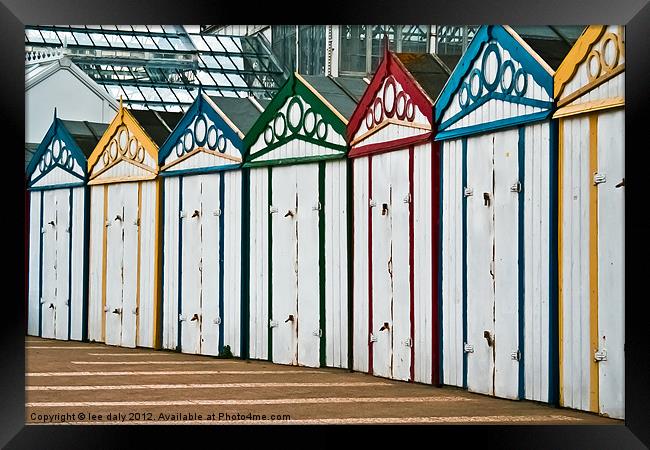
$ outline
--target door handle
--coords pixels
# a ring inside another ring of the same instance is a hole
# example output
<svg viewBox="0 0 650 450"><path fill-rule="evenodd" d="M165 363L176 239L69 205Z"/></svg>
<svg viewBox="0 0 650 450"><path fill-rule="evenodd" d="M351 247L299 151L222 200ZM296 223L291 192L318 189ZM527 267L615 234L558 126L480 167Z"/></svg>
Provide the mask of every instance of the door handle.
<svg viewBox="0 0 650 450"><path fill-rule="evenodd" d="M195 313L190 320L191 321L198 321L199 319L199 317L197 313Z"/></svg>
<svg viewBox="0 0 650 450"><path fill-rule="evenodd" d="M121 308L115 308L112 312L112 313L117 314L121 314L122 312Z"/></svg>
<svg viewBox="0 0 650 450"><path fill-rule="evenodd" d="M384 323L380 329L378 330L381 331L390 331L390 327L388 322L384 322Z"/></svg>
<svg viewBox="0 0 650 450"><path fill-rule="evenodd" d="M117 215L116 216L114 220L124 221L123 220L123 219L119 214Z"/></svg>
<svg viewBox="0 0 650 450"><path fill-rule="evenodd" d="M287 213L283 216L286 217L294 217L295 213L291 209L287 211Z"/></svg>
<svg viewBox="0 0 650 450"><path fill-rule="evenodd" d="M200 212L198 210L194 210L193 214L192 214L191 218L198 217L200 216Z"/></svg>
<svg viewBox="0 0 650 450"><path fill-rule="evenodd" d="M51 221L47 223L51 225L54 227L55 226L55 222L54 221Z"/></svg>
<svg viewBox="0 0 650 450"><path fill-rule="evenodd" d="M290 322L290 321L293 322L294 320L294 315L292 314L291 313L285 321L285 323Z"/></svg>
<svg viewBox="0 0 650 450"><path fill-rule="evenodd" d="M485 330L484 333L484 337L487 341L488 346L491 347L492 347L494 343L494 339L491 333L487 330Z"/></svg>
<svg viewBox="0 0 650 450"><path fill-rule="evenodd" d="M51 302L48 308L50 309L54 309L55 307L56 306L52 303Z"/></svg>

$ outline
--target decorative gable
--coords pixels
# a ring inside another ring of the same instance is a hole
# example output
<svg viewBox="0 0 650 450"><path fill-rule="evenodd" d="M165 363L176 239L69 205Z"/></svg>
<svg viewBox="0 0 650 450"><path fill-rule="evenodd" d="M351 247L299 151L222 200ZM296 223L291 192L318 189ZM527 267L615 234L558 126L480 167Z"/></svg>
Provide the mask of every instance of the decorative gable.
<svg viewBox="0 0 650 450"><path fill-rule="evenodd" d="M88 160L89 184L99 184L113 182L134 181L154 179L158 173L157 156L158 147L145 132L128 110L121 107Z"/></svg>
<svg viewBox="0 0 650 450"><path fill-rule="evenodd" d="M27 172L30 188L41 188L55 186L68 186L83 185L86 177L86 159L81 150L60 120L55 117L54 121L44 139L37 149L28 167Z"/></svg>
<svg viewBox="0 0 650 450"><path fill-rule="evenodd" d="M617 25L604 26L599 25L588 27L576 42L558 69L555 75L554 94L560 108L570 104L574 110L583 110L587 108L592 110L624 105L624 82L625 60L624 27ZM571 113L572 109L565 108L564 115Z"/></svg>
<svg viewBox="0 0 650 450"><path fill-rule="evenodd" d="M432 130L431 117L433 102L421 89L395 56L385 49L384 57L363 97L359 103L350 121L348 135L351 141L350 157L361 156L376 150L384 151L391 148L391 143L398 145L416 140L429 138Z"/></svg>
<svg viewBox="0 0 650 450"><path fill-rule="evenodd" d="M483 26L477 33L445 86L435 107L435 119L438 124L438 132L437 139L441 139L510 126L520 123L538 120L548 117L553 107L553 71L510 27L494 26Z"/></svg>
<svg viewBox="0 0 650 450"><path fill-rule="evenodd" d="M344 156L347 149L345 137L345 127L348 121L298 75L294 74L271 102L255 124L245 139L250 145L245 160L245 166L276 164L284 162L309 161L314 159Z"/></svg>
<svg viewBox="0 0 650 450"><path fill-rule="evenodd" d="M243 135L217 108L212 106L201 93L173 132L160 149L159 158L162 175L201 169L221 169L238 167L242 161Z"/></svg>

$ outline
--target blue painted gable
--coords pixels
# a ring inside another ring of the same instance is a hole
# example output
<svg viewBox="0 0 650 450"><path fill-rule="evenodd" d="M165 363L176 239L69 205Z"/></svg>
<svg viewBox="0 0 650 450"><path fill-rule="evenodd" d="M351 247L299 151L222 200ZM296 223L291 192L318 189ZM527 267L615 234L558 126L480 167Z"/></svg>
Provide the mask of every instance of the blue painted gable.
<svg viewBox="0 0 650 450"><path fill-rule="evenodd" d="M547 118L553 109L553 70L541 63L530 47L513 35L514 31L499 25L485 25L480 28L449 78L436 103L434 110L434 118L439 130L435 140L447 139L515 125ZM467 124L461 120L488 103L492 100L531 107L520 109L526 113L501 117L488 113L487 106L479 119L475 117Z"/></svg>
<svg viewBox="0 0 650 450"><path fill-rule="evenodd" d="M87 177L87 159L86 157L74 138L67 129L61 120L56 117L55 118L44 138L38 146L27 168L26 174L29 188L33 188L35 184L53 170L59 168L75 177L78 181L61 186L53 185L57 187L70 187L81 186L85 184ZM39 186L40 189L46 186Z"/></svg>
<svg viewBox="0 0 650 450"><path fill-rule="evenodd" d="M208 150L221 153L233 150L226 147L233 146L240 158L244 148L243 140L205 98L201 91L194 102L160 148L159 153L159 164L162 168L169 157L174 151L179 158L199 147L203 147ZM242 163L230 163L195 169L162 170L160 176L177 175L195 172L208 172L239 168ZM214 123L209 125L206 117Z"/></svg>

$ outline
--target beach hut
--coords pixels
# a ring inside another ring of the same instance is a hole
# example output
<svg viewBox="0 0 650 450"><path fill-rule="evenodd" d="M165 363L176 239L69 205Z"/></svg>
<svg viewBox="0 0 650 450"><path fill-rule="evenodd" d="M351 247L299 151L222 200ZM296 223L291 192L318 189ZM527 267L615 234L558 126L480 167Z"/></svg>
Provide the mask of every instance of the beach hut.
<svg viewBox="0 0 650 450"><path fill-rule="evenodd" d="M438 384L439 350L438 307L439 151L439 145L433 141L433 103L452 71L439 57L431 54L392 53L386 49L381 62L348 125L353 172L354 226L353 230L354 302L353 328L354 332L354 369L388 378Z"/></svg>
<svg viewBox="0 0 650 450"><path fill-rule="evenodd" d="M551 117L554 108L553 87L554 67L565 57L571 46L563 41L524 39L508 26L481 26L450 77L436 104L435 115L438 131L435 139L441 143L441 215L442 380L444 384L466 387L471 391L513 399L528 399L553 403L557 400L557 127Z"/></svg>
<svg viewBox="0 0 650 450"><path fill-rule="evenodd" d="M263 106L253 98L211 97L201 92L159 151L160 175L163 179L163 348L176 349L184 353L219 355L227 344L235 356L246 354L241 349L244 344L242 325L241 284L241 241L248 238L241 233L242 209L242 180L240 168L242 161L244 135L260 114Z"/></svg>
<svg viewBox="0 0 650 450"><path fill-rule="evenodd" d="M554 115L559 122L559 267L560 405L596 412L617 418L624 418L625 400L624 354L625 330L625 220L625 190L624 186L625 146L625 49L624 26L590 26L582 34L555 74L554 93L558 108Z"/></svg>
<svg viewBox="0 0 650 450"><path fill-rule="evenodd" d="M89 242L89 339L115 346L160 348L160 326L161 216L160 183L158 176L158 150L180 119L181 113L128 109L120 105L120 109L99 141L88 160L91 212Z"/></svg>
<svg viewBox="0 0 650 450"><path fill-rule="evenodd" d="M97 123L57 119L55 111L54 120L44 138L38 146L27 168L29 199L28 308L28 335L65 340L85 340L87 335L87 249L89 197L87 191L87 159L108 125Z"/></svg>
<svg viewBox="0 0 650 450"><path fill-rule="evenodd" d="M363 80L322 76L303 76L293 73L278 92L246 136L244 196L246 202L244 216L250 218L245 235L249 236L249 265L244 278L251 280L244 295L249 298L250 320L250 357L285 364L313 366L349 367L349 318L348 229L351 217L349 213L346 126L359 98L367 85Z"/></svg>

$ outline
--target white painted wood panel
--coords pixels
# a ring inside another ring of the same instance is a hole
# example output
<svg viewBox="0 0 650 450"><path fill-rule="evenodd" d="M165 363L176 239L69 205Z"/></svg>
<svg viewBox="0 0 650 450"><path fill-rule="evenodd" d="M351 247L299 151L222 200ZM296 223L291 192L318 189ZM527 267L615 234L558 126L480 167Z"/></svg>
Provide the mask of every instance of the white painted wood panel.
<svg viewBox="0 0 650 450"><path fill-rule="evenodd" d="M511 192L510 187L518 181L518 132L516 128L494 134L494 140L494 263L494 332L495 336L494 353L495 374L494 379L494 392L496 396L514 399L518 398L519 372L519 362L510 356L519 350L518 327L518 277L519 273L518 254L518 204L521 193ZM484 148L478 151L486 151L490 149Z"/></svg>
<svg viewBox="0 0 650 450"><path fill-rule="evenodd" d="M432 361L432 319L432 301L434 293L438 286L433 286L432 259L439 257L433 253L433 236L432 213L438 214L438 211L432 211L432 184L441 182L432 178L432 144L428 142L414 147L414 193L413 197L414 223L414 268L414 306L415 310L414 337L415 354L414 365L414 382L431 383L432 371L433 364L438 365L438 361Z"/></svg>
<svg viewBox="0 0 650 450"><path fill-rule="evenodd" d="M463 197L462 174L462 142L458 140L446 141L442 144L441 153L443 161L442 178L442 253L442 313L441 321L443 362L442 369L442 380L444 384L463 387L463 313L462 309L463 271L462 222L462 205Z"/></svg>
<svg viewBox="0 0 650 450"><path fill-rule="evenodd" d="M163 234L163 295L162 299L163 305L163 326L162 347L166 349L175 350L177 346L178 314L178 267L179 197L179 178L173 177L164 178L164 192L163 219L164 223Z"/></svg>
<svg viewBox="0 0 650 450"><path fill-rule="evenodd" d="M156 239L156 231L159 226L158 207L156 199L157 181L144 181L140 183L142 194L142 202L140 214L140 302L138 315L139 327L138 345L145 347L154 347L154 330L156 326L154 320L158 306L154 304L156 285L157 270L155 266L155 256L159 243Z"/></svg>
<svg viewBox="0 0 650 450"><path fill-rule="evenodd" d="M86 319L84 316L84 281L88 275L84 268L84 250L88 244L85 226L85 187L79 187L72 189L73 200L72 205L72 252L71 256L72 260L71 271L71 328L70 339L77 340L81 340L83 336L83 325Z"/></svg>
<svg viewBox="0 0 650 450"><path fill-rule="evenodd" d="M103 247L103 237L105 229L104 216L104 203L107 199L104 198L104 186L92 186L90 189L90 232L88 244L89 246L89 290L88 299L89 303L88 314L88 337L90 341L103 341L102 318L104 314L102 307L102 299L103 295L102 284L103 277L102 262L104 260Z"/></svg>
<svg viewBox="0 0 650 450"><path fill-rule="evenodd" d="M489 346L483 333L487 332L494 336L494 281L492 264L494 247L494 221L493 166L493 135L488 134L467 138L467 184L474 192L467 200L467 341L475 349L467 356L467 384L470 391L494 395L493 382L495 360L493 347Z"/></svg>
<svg viewBox="0 0 650 450"><path fill-rule="evenodd" d="M82 181L79 177L75 176L69 172L59 167L55 167L49 172L32 185L35 187L52 186L73 183L79 183ZM34 179L37 174L35 173L32 179Z"/></svg>
<svg viewBox="0 0 650 450"><path fill-rule="evenodd" d="M226 321L224 325L224 345L230 345L232 353L236 356L240 356L241 340L241 266L241 241L243 237L241 231L242 177L241 170L224 172L225 182L225 204L224 255L224 305ZM244 280L247 284L250 280Z"/></svg>
<svg viewBox="0 0 650 450"><path fill-rule="evenodd" d="M44 191L43 204L43 228L44 226L43 241L42 298L41 305L41 336L47 338L54 338L56 333L55 324L56 292L56 253L57 229L59 225L57 214L57 190Z"/></svg>
<svg viewBox="0 0 650 450"><path fill-rule="evenodd" d="M326 330L320 330L319 320L320 316L319 243L319 191L318 187L319 173L319 165L316 163L295 165L296 175L297 215L297 266L298 270L297 279L297 356L299 365L317 367L321 364L319 360L320 348L320 333ZM274 302L280 299L274 296Z"/></svg>
<svg viewBox="0 0 650 450"><path fill-rule="evenodd" d="M369 345L369 333L373 331L368 329L368 321L369 307L368 290L370 273L368 247L370 234L368 217L371 212L369 205L369 163L370 157L361 157L353 160L353 228L353 288L353 315L350 319L352 323L353 337L352 349L353 355L353 369L364 372L368 372L368 353Z"/></svg>
<svg viewBox="0 0 650 450"><path fill-rule="evenodd" d="M122 327L123 288L124 250L124 184L108 185L108 204L106 249L106 289L105 330L105 342L109 345L121 345Z"/></svg>
<svg viewBox="0 0 650 450"><path fill-rule="evenodd" d="M607 181L603 184L598 185L598 261L599 268L598 289L598 348L607 350L607 360L599 362L599 403L600 412L616 418L624 418L625 408L624 346L625 342L625 220L625 187L615 187L624 179L625 157L625 119L623 110L602 112L598 117L598 172L606 174Z"/></svg>
<svg viewBox="0 0 650 450"><path fill-rule="evenodd" d="M70 280L69 276L70 270L70 241L71 237L70 204L70 197L71 193L69 189L59 189L54 190L56 201L56 244L55 271L54 332L54 338L66 341L69 337L68 326L68 315L70 307Z"/></svg>
<svg viewBox="0 0 650 450"><path fill-rule="evenodd" d="M249 325L250 357L256 359L268 359L269 318L268 303L268 279L269 275L268 260L268 241L269 237L268 222L271 218L269 212L268 181L268 174L272 169L264 168L250 169L250 210L249 215L250 219L250 255L249 259L250 281L250 320Z"/></svg>
<svg viewBox="0 0 650 450"><path fill-rule="evenodd" d="M28 266L29 270L28 293L28 335L35 336L39 335L40 288L41 284L40 276L41 266L41 207L42 209L41 199L42 193L37 191L31 191L29 195L30 206L29 217L30 226L29 231L29 252L28 256L29 260Z"/></svg>
<svg viewBox="0 0 650 450"><path fill-rule="evenodd" d="M138 332L144 332L136 327L137 316L138 275L139 271L137 260L142 256L138 245L138 191L140 187L138 183L124 183L122 187L123 197L123 206L122 237L124 245L122 267L122 311L121 315L122 325L122 332L120 345L126 347L135 347L138 343Z"/></svg>

